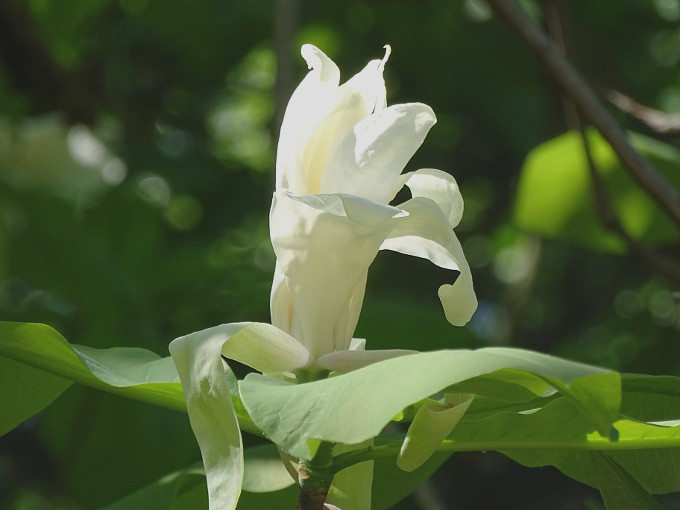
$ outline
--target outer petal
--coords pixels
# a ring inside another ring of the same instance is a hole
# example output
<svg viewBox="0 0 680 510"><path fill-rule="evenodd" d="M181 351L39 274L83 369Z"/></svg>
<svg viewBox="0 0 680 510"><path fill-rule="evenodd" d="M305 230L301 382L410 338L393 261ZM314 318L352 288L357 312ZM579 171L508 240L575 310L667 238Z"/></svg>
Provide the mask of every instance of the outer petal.
<svg viewBox="0 0 680 510"><path fill-rule="evenodd" d="M459 275L454 284L440 286L439 295L447 318L452 324L462 326L469 321L477 307L477 301L473 287L471 272L460 243L453 232L448 219L434 201L423 197L419 197L409 200L398 207L408 212L408 216L400 218L395 228L380 248L428 259L439 267L459 271Z"/></svg>
<svg viewBox="0 0 680 510"><path fill-rule="evenodd" d="M451 227L455 228L459 223L463 215L464 205L463 199L456 181L450 174L436 169L426 168L400 175L392 191L388 203L392 200L404 185L408 186L413 197L423 197L431 199L441 208L444 215L448 217Z"/></svg>
<svg viewBox="0 0 680 510"><path fill-rule="evenodd" d="M338 195L299 196L279 191L274 194L270 216L270 232L280 271L284 276L288 292L276 292L272 297L290 298L289 304L272 303L272 309L290 309L289 333L307 346L315 359L324 354L349 348L351 337L348 325L355 325L360 308L352 301L362 299L366 272L384 239L390 234L396 219L404 213L398 209L352 196Z"/></svg>
<svg viewBox="0 0 680 510"><path fill-rule="evenodd" d="M231 398L221 354L225 353L232 354L234 358L270 372L289 371L305 364L308 354L304 347L284 333L266 324L238 323L219 326L181 337L171 342L169 349L181 380L190 422L201 451L206 475L211 510L230 510L235 508L240 494L244 467L241 436ZM250 352L247 348L249 344L254 347Z"/></svg>
<svg viewBox="0 0 680 510"><path fill-rule="evenodd" d="M437 120L430 106L419 103L409 103L390 106L375 113L356 125L328 159L321 183L321 193L346 193L364 197L378 202L387 203L395 183L404 167L422 143L430 128Z"/></svg>
<svg viewBox="0 0 680 510"><path fill-rule="evenodd" d="M317 362L318 366L325 369L333 371L346 373L380 361L397 357L413 354L419 351L400 349L391 349L387 350L359 350L337 351L323 355Z"/></svg>
<svg viewBox="0 0 680 510"><path fill-rule="evenodd" d="M302 159L302 165L306 178L308 193L314 194L321 193L321 185L327 162L335 152L338 146L358 123L372 114L375 110L384 108L386 94L383 76L383 61L375 60L368 63L365 68L346 83L339 87L331 101L331 107L325 118L317 125L307 142ZM323 107L316 109L323 111Z"/></svg>

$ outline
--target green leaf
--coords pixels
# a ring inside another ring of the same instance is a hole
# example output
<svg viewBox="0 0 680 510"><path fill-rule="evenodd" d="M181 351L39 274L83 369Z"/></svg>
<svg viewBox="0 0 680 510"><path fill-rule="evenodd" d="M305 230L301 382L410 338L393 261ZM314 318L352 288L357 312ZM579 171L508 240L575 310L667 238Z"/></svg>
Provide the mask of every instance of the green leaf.
<svg viewBox="0 0 680 510"><path fill-rule="evenodd" d="M0 436L4 435L24 421L40 411L50 404L68 388L73 382L4 357L0 357L0 400L3 409L0 415Z"/></svg>
<svg viewBox="0 0 680 510"><path fill-rule="evenodd" d="M142 508L146 510L189 510L195 508L207 508L207 493L205 485L205 476L200 466L196 465L170 474L148 486L106 507L101 510L136 510Z"/></svg>
<svg viewBox="0 0 680 510"><path fill-rule="evenodd" d="M457 350L420 353L383 361L337 377L300 385L295 385L256 374L249 374L240 384L242 401L258 427L273 441L296 457L310 458L308 441L323 440L337 443L356 444L376 436L386 424L404 408L457 383L504 369L513 369L558 381L567 390L576 379L612 372L605 370L523 350L491 348L474 351ZM570 398L579 403L591 428L604 425L601 418L609 412L600 412L597 401L584 397L584 392L572 392ZM608 396L617 393L618 377L593 378L590 382L602 387L591 392ZM606 408L609 404L602 402L599 406Z"/></svg>
<svg viewBox="0 0 680 510"><path fill-rule="evenodd" d="M618 418L621 400L620 374L612 372L590 376L575 381L568 387L563 386L561 382L547 377L555 388L559 389L562 393L572 399L575 406L589 420L596 423L599 433L613 441L617 439L618 435L617 430L610 425Z"/></svg>
<svg viewBox="0 0 680 510"><path fill-rule="evenodd" d="M406 472L398 468L394 458L383 458L374 460L374 472L372 488L372 509L377 510L385 510L391 508L404 498L410 494L436 471L450 456L451 452L439 452L431 456L422 466L411 472Z"/></svg>
<svg viewBox="0 0 680 510"><path fill-rule="evenodd" d="M14 373L20 373L22 380L16 384L37 394L35 404L25 404L12 395L11 385L0 391L0 396L9 398L2 401L8 417L0 419L0 425L9 426L29 417L29 413L39 411L65 389L66 381L71 381L106 392L186 413L184 397L175 366L170 357L161 358L153 352L138 348L97 349L69 344L59 333L49 326L41 324L5 322L0 321L0 360L10 368L0 376L0 382ZM258 429L254 426L237 395L231 395L241 429L259 435ZM20 407L15 408L12 402Z"/></svg>
<svg viewBox="0 0 680 510"><path fill-rule="evenodd" d="M593 463L599 490L605 503L607 510L663 510L660 504L645 491L636 480L611 458L603 452L591 452L590 456Z"/></svg>
<svg viewBox="0 0 680 510"><path fill-rule="evenodd" d="M275 446L267 444L245 449L245 468L243 490L238 507L247 510L258 508L285 509L294 506L297 490L292 479L283 466ZM197 465L172 473L102 510L187 510L204 509L208 507L208 501L205 475L201 465Z"/></svg>
<svg viewBox="0 0 680 510"><path fill-rule="evenodd" d="M181 386L175 369L170 358L162 358L147 350L136 348L95 349L87 347L71 345L57 332L48 326L39 324L0 322L0 355L84 385L134 399L180 411L185 410Z"/></svg>
<svg viewBox="0 0 680 510"><path fill-rule="evenodd" d="M291 476L285 468L276 447L270 443L249 448L246 448L244 452L245 464L243 484L243 490L255 493L274 492L287 488L295 483Z"/></svg>
<svg viewBox="0 0 680 510"><path fill-rule="evenodd" d="M450 433L468 409L475 396L468 394L447 394L446 403L432 402L426 402L417 412L408 430L397 460L398 467L405 471L413 471L419 467L434 453L441 443Z"/></svg>
<svg viewBox="0 0 680 510"><path fill-rule="evenodd" d="M624 374L622 378L623 396L621 408L622 414L640 421L651 422L655 421L672 420L680 418L680 377L666 376L634 375Z"/></svg>
<svg viewBox="0 0 680 510"><path fill-rule="evenodd" d="M372 501L372 486L374 471L374 463L372 460L355 464L336 473L327 497L327 502L331 503L341 509L352 510L370 510ZM367 441L362 444L349 446L341 444L336 444L333 449L333 457L370 446L373 441Z"/></svg>
<svg viewBox="0 0 680 510"><path fill-rule="evenodd" d="M589 452L603 450L638 481L650 493L666 493L680 490L680 420L654 424L622 419L613 423L619 433L618 441L611 441L597 432L593 432L591 423L575 406L573 398L559 397L534 410L502 411L495 413L483 412L477 415L472 408L456 427L445 446L452 451L475 450L497 450L523 465L530 467L555 466L568 476L594 487L598 486L594 467Z"/></svg>
<svg viewBox="0 0 680 510"><path fill-rule="evenodd" d="M589 172L580 133L569 132L545 143L534 149L528 156L523 166L518 188L514 218L517 225L524 229L549 237L572 240L602 251L624 252L625 247L620 238L604 227L596 209ZM649 198L618 161L616 155L604 139L594 130L589 130L588 135L593 157L610 199L623 226L634 238L654 245L667 244L678 240L678 230L655 202ZM680 187L680 153L676 148L636 134L631 134L631 143L672 183Z"/></svg>

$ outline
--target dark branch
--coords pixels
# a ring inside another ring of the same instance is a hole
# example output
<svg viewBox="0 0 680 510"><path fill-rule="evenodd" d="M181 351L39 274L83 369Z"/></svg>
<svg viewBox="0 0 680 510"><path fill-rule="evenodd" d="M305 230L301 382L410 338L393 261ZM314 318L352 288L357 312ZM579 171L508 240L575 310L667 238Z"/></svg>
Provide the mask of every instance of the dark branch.
<svg viewBox="0 0 680 510"><path fill-rule="evenodd" d="M543 32L514 0L486 0L497 16L503 19L512 29L534 52L555 81L559 84L563 91L585 118L596 127L611 146L629 172L640 184L662 207L675 222L680 227L680 195L663 177L658 174L651 164L632 148L625 135L599 101L595 94Z"/></svg>
<svg viewBox="0 0 680 510"><path fill-rule="evenodd" d="M645 262L651 269L672 281L675 285L680 286L680 265L673 259L668 258L649 249L630 235L620 221L611 203L605 186L601 178L592 154L591 146L586 131L587 126L578 110L568 97L563 96L563 103L570 128L576 128L580 133L583 147L593 191L593 198L597 212L605 228L617 235L627 246L629 250ZM565 56L569 57L569 46L564 27L564 17L560 0L545 0L544 5L544 11L546 15L548 31L555 44Z"/></svg>

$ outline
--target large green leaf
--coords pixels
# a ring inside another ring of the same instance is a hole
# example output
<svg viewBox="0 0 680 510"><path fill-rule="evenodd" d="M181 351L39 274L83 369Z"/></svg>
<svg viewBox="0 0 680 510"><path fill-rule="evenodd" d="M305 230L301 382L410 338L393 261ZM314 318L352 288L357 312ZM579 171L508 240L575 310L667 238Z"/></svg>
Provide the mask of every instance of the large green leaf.
<svg viewBox="0 0 680 510"><path fill-rule="evenodd" d="M0 425L7 427L20 421L39 411L57 397L69 383L62 381L71 381L103 391L179 411L185 412L186 408L181 385L171 357L162 358L150 351L138 348L97 349L69 344L60 334L51 327L41 324L0 322L0 359L11 368L11 372L3 373L1 381L13 374L21 374L22 381L13 383L24 389L32 387L34 403L26 406L16 396L6 395L11 392L12 385L0 394L10 399L2 401L8 417L0 419ZM258 430L252 423L236 395L232 395L238 419L242 430L258 434ZM19 406L16 410L11 402Z"/></svg>
<svg viewBox="0 0 680 510"><path fill-rule="evenodd" d="M376 459L374 463L374 472L372 488L372 510L383 510L388 509L416 490L418 486L430 477L450 456L450 452L434 453L420 468L410 472L406 472L398 468L395 458Z"/></svg>
<svg viewBox="0 0 680 510"><path fill-rule="evenodd" d="M580 134L576 132L569 132L545 143L534 149L528 156L522 169L517 195L514 219L520 227L546 236L577 241L590 247L602 250L620 252L626 249L620 238L605 228L595 206L591 180ZM622 224L633 237L651 244L663 244L678 241L678 230L654 201L652 201L621 165L612 149L600 135L593 130L587 133L594 161L611 201ZM631 141L636 149L651 161L659 171L675 185L680 187L680 152L675 148L639 135L631 135Z"/></svg>
<svg viewBox="0 0 680 510"><path fill-rule="evenodd" d="M621 408L622 414L640 421L658 421L680 419L680 377L639 375L625 374L622 378L623 396Z"/></svg>
<svg viewBox="0 0 680 510"><path fill-rule="evenodd" d="M283 466L276 449L272 444L244 449L245 469L242 495L237 508L247 510L259 508L284 509L292 508L297 494L297 490L292 479ZM102 510L187 510L204 509L208 507L208 503L205 474L201 466L197 465L170 474Z"/></svg>
<svg viewBox="0 0 680 510"><path fill-rule="evenodd" d="M599 488L606 506L607 510L663 510L661 506L619 465L603 452L591 452L591 456L594 466Z"/></svg>
<svg viewBox="0 0 680 510"><path fill-rule="evenodd" d="M654 424L622 419L613 423L619 434L617 441L612 441L593 431L588 419L583 414L576 411L573 401L567 398L557 398L534 410L504 410L494 413L483 412L478 414L472 410L458 425L444 446L452 451L473 450L497 450L528 467L555 466L569 476L587 484L598 487L595 468L590 455L591 451L604 450L646 490L652 493L666 493L680 490L680 420Z"/></svg>
<svg viewBox="0 0 680 510"><path fill-rule="evenodd" d="M163 358L147 350L136 348L95 349L84 346L71 345L57 332L48 326L40 324L14 323L0 322L0 355L87 386L180 411L185 409L181 386L174 365L169 357Z"/></svg>
<svg viewBox="0 0 680 510"><path fill-rule="evenodd" d="M3 410L0 414L0 437L50 404L73 383L68 380L4 357L0 357L0 400Z"/></svg>
<svg viewBox="0 0 680 510"><path fill-rule="evenodd" d="M607 401L620 390L618 376L609 371L523 350L490 348L475 351L457 350L420 353L384 361L347 374L307 384L295 385L256 374L249 374L240 384L241 398L256 424L269 438L296 457L310 458L310 440L322 440L347 444L356 444L376 436L389 421L405 408L456 383L505 369L515 369L519 385L525 380L531 381L532 387L528 390L543 390L544 385L535 385L535 379L526 374L534 374L551 381L558 381L570 400L591 429L596 428L607 435L616 415ZM571 391L572 383L581 378L590 378L589 391ZM509 371L505 378L513 377Z"/></svg>

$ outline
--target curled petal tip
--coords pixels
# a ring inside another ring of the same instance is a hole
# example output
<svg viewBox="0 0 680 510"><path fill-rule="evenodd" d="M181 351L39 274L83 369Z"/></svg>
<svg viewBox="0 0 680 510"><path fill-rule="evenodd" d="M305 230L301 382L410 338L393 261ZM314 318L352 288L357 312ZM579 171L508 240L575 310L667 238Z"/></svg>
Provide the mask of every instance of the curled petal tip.
<svg viewBox="0 0 680 510"><path fill-rule="evenodd" d="M383 69L391 54L391 47L388 43L382 47L385 49L385 54L383 58L380 63L380 68Z"/></svg>
<svg viewBox="0 0 680 510"><path fill-rule="evenodd" d="M311 44L304 44L301 48L300 53L307 63L309 69L319 68L321 63L321 56L322 52L315 46Z"/></svg>

